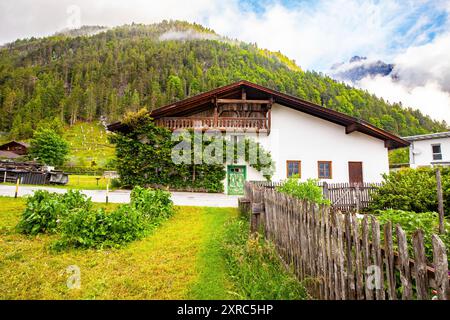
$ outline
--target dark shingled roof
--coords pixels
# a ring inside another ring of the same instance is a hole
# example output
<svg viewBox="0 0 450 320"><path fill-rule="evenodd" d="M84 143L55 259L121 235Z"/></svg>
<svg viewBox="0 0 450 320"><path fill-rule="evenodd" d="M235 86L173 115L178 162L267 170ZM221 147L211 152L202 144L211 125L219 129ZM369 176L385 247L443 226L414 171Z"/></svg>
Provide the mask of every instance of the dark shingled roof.
<svg viewBox="0 0 450 320"><path fill-rule="evenodd" d="M346 127L349 133L355 131L363 133L385 141L385 146L389 149L394 149L408 146L410 143L399 137L382 129L378 128L367 122L321 106L294 96L279 92L244 80L235 83L221 87L156 109L151 112L151 116L155 119L166 117L171 117L182 116L188 114L194 110L203 108L215 98L239 98L242 89L245 89L248 99L273 99L274 102L317 117ZM123 132L128 130L127 126L119 121L108 126L108 130Z"/></svg>
<svg viewBox="0 0 450 320"><path fill-rule="evenodd" d="M4 158L13 159L20 157L21 157L21 156L13 152L0 150L0 158Z"/></svg>

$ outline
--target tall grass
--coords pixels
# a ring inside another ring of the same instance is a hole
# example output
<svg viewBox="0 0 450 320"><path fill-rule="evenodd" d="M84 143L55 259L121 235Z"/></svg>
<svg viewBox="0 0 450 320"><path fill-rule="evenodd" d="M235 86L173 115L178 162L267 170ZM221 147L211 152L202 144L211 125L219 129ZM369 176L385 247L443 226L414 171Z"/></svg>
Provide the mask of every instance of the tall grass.
<svg viewBox="0 0 450 320"><path fill-rule="evenodd" d="M229 222L226 226L224 237L224 252L230 276L235 283L235 291L236 298L258 300L302 300L307 298L307 294L303 285L296 279L294 275L285 268L275 251L273 245L259 236L249 236L249 223L245 220L241 219L237 219Z"/></svg>

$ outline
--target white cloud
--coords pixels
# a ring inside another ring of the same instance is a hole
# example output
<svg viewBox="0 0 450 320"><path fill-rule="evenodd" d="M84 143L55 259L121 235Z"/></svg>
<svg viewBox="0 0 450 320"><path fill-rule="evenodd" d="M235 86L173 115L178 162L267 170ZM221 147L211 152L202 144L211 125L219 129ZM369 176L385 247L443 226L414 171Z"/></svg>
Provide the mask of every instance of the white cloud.
<svg viewBox="0 0 450 320"><path fill-rule="evenodd" d="M192 40L196 39L203 40L220 40L220 37L217 35L206 33L195 32L194 30L180 31L173 30L163 33L159 38L159 40L163 41L172 40Z"/></svg>
<svg viewBox="0 0 450 320"><path fill-rule="evenodd" d="M400 36L396 32L426 1L422 0L409 2L386 0L367 0L303 1L294 6L287 7L276 0L263 3L264 12L257 14L250 10L241 8L238 0L166 0L162 1L152 0L61 0L57 1L45 0L38 1L24 0L0 1L0 43L27 36L51 34L66 27L70 20L67 8L74 4L81 8L81 24L86 25L98 24L111 26L134 22L150 23L168 19L178 19L198 22L214 29L221 35L257 44L261 47L281 52L296 60L304 68L325 71L335 62L346 60L351 56L356 54L369 56L375 59L393 57L392 43L406 45L410 42L420 38L420 29L430 20L424 15L410 28L410 32ZM433 0L433 6L448 4L449 0Z"/></svg>
<svg viewBox="0 0 450 320"><path fill-rule="evenodd" d="M395 65L393 72L396 76L396 80L393 80L391 76L381 77L367 77L356 83L356 85L388 100L391 102L397 102L401 101L404 106L417 108L423 112L438 120L445 120L450 125L450 32L437 37L431 42L425 45L410 47L404 52L395 57L394 61Z"/></svg>
<svg viewBox="0 0 450 320"><path fill-rule="evenodd" d="M435 119L444 120L448 123L450 123L450 94L444 91L439 84L432 80L429 81L422 86L408 87L401 82L395 81L389 76L385 77L378 76L373 78L367 78L363 79L359 82L358 86L387 100L392 103L397 102L402 102L402 106L416 108L424 113L429 115Z"/></svg>
<svg viewBox="0 0 450 320"><path fill-rule="evenodd" d="M431 42L425 45L408 48L404 53L397 56L394 60L396 66L395 71L406 85L410 86L424 85L431 80L437 82L445 91L450 92L450 33L439 36Z"/></svg>
<svg viewBox="0 0 450 320"><path fill-rule="evenodd" d="M176 19L202 22L217 6L218 0L191 0L187 1L179 0L94 0L61 0L57 1L51 0L42 0L38 1L28 0L20 0L12 1L0 0L0 44L20 38L34 36L50 35L72 24L71 19L73 13L66 11L72 6L78 6L80 10L80 25L98 25L115 26L134 22L139 23L151 23L158 22L164 19Z"/></svg>

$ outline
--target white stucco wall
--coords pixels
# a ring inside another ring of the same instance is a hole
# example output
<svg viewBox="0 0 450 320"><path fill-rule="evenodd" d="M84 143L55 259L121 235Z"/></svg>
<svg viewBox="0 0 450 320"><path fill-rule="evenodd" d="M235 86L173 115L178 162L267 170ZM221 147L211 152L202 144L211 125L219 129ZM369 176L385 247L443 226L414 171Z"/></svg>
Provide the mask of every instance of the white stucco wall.
<svg viewBox="0 0 450 320"><path fill-rule="evenodd" d="M318 161L332 161L332 178L324 181L335 183L340 182L349 182L349 176L348 161L363 162L363 182L381 182L383 173L389 173L388 150L384 145L384 141L359 132L354 132L350 134L345 134L345 127L275 103L272 108L271 131L269 135L261 134L257 137L253 134L247 134L262 144L265 149L271 152L275 165L276 170L272 180L277 181L287 179L286 160L293 160L301 161L301 180L311 178L318 179ZM246 165L247 175L247 180L265 180L262 174L241 160L237 165ZM227 190L227 185L225 180L225 190Z"/></svg>
<svg viewBox="0 0 450 320"><path fill-rule="evenodd" d="M432 139L416 141L413 141L410 146L410 165L412 168L416 168L420 166L430 166L432 161L433 163L444 162L450 162L450 138L440 138L438 139ZM432 145L441 143L442 160L433 160Z"/></svg>
<svg viewBox="0 0 450 320"><path fill-rule="evenodd" d="M317 161L332 161L332 179L327 179L328 182L349 182L348 161L361 161L363 165L363 181L368 182L382 182L382 173L389 172L388 153L383 141L359 132L354 132L350 134L345 134L345 127L275 103L272 110L272 127L270 135L265 137L260 137L259 141L270 151L276 164L276 173L273 180L281 180L286 178L286 160L301 160L302 181L309 178L318 178Z"/></svg>

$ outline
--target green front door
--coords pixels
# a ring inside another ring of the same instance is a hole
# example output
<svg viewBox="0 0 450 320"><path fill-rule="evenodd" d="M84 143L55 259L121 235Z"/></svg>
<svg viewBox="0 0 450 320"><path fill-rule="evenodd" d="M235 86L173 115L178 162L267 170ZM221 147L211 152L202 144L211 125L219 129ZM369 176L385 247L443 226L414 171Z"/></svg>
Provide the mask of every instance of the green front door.
<svg viewBox="0 0 450 320"><path fill-rule="evenodd" d="M243 195L244 193L244 184L246 180L246 166L242 166L230 165L228 167L227 174L228 194L231 195Z"/></svg>

